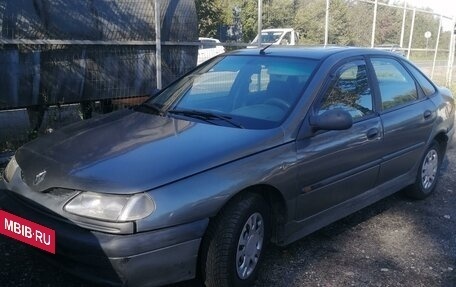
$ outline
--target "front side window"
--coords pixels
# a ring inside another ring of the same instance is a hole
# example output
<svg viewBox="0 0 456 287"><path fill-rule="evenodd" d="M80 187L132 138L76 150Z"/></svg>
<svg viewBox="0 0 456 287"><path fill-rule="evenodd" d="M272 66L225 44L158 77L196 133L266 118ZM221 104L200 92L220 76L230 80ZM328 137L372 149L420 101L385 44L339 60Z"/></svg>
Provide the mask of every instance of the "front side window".
<svg viewBox="0 0 456 287"><path fill-rule="evenodd" d="M368 79L366 67L366 63L362 60L358 60L348 63L347 63L340 67L336 74L337 75L324 97L318 113L321 114L328 110L335 109L343 109L350 113L354 120L360 119L373 113L373 104L371 90Z"/></svg>
<svg viewBox="0 0 456 287"><path fill-rule="evenodd" d="M282 57L265 57L260 55L244 56L231 55L219 59L201 67L190 74L174 83L155 97L145 103L160 109L163 113L172 116L192 116L190 112L198 111L198 115L194 119L209 123L228 125L226 119L235 122L237 126L241 126L247 128L260 129L276 127L285 119L298 100L318 63L316 60ZM202 113L211 114L203 119ZM226 117L222 121L221 117Z"/></svg>
<svg viewBox="0 0 456 287"><path fill-rule="evenodd" d="M371 60L378 82L381 96L382 108L385 110L400 106L417 100L418 95L415 83L413 79L401 64L396 60L389 58L375 58Z"/></svg>

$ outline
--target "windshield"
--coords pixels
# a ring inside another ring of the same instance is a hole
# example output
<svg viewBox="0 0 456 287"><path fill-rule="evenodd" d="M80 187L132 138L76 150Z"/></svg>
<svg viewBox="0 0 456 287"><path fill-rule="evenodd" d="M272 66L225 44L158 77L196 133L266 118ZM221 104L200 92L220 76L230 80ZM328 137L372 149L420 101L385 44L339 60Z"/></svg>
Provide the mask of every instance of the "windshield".
<svg viewBox="0 0 456 287"><path fill-rule="evenodd" d="M281 57L249 56L240 56L233 55L223 57L202 66L194 72L182 78L145 103L160 110L164 114L175 117L184 117L212 124L255 129L262 129L276 127L284 120L295 104L303 90L318 62L314 60Z"/></svg>

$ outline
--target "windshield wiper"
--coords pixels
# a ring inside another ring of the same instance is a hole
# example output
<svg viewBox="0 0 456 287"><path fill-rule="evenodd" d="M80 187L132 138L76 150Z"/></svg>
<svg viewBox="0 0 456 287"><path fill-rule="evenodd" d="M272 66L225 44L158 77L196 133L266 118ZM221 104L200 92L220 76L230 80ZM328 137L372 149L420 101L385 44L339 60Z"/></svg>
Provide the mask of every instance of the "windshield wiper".
<svg viewBox="0 0 456 287"><path fill-rule="evenodd" d="M194 110L174 109L172 110L168 110L167 112L171 114L176 114L199 119L208 122L213 123L212 120L215 119L221 120L226 122L235 127L240 128L244 128L241 124L234 122L231 117L212 113L208 112Z"/></svg>

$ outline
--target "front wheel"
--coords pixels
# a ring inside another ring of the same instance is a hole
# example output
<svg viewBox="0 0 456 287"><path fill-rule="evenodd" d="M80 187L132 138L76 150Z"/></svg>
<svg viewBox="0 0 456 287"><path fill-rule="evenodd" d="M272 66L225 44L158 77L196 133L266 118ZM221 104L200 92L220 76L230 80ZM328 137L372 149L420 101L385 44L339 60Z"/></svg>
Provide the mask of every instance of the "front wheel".
<svg viewBox="0 0 456 287"><path fill-rule="evenodd" d="M436 187L441 165L443 158L443 153L440 146L438 142L433 141L426 151L420 165L415 183L409 187L405 190L407 195L412 198L419 199L423 199L427 197L434 191Z"/></svg>
<svg viewBox="0 0 456 287"><path fill-rule="evenodd" d="M250 286L254 283L256 276L269 236L269 219L268 206L262 197L256 194L246 194L233 201L221 211L219 215L215 218L211 222L202 246L202 256L201 264L204 282L209 287L216 286L220 287L237 286Z"/></svg>

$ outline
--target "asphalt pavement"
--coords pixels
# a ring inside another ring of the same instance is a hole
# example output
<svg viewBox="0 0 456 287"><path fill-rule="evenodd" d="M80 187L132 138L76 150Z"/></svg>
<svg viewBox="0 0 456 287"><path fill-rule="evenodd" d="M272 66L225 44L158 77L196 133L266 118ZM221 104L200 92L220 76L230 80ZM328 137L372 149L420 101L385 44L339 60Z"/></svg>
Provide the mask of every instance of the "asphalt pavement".
<svg viewBox="0 0 456 287"><path fill-rule="evenodd" d="M400 193L395 194L320 230L284 248L271 246L267 252L255 286L373 286L405 286L422 287L440 286L449 287L456 286L456 148L451 148L447 153L438 185L435 193L425 200L417 201L410 200ZM94 285L66 273L44 261L26 246L13 240L0 235L0 286L31 287L49 286L86 287ZM174 287L193 286L201 286L199 282L193 280L174 285Z"/></svg>

